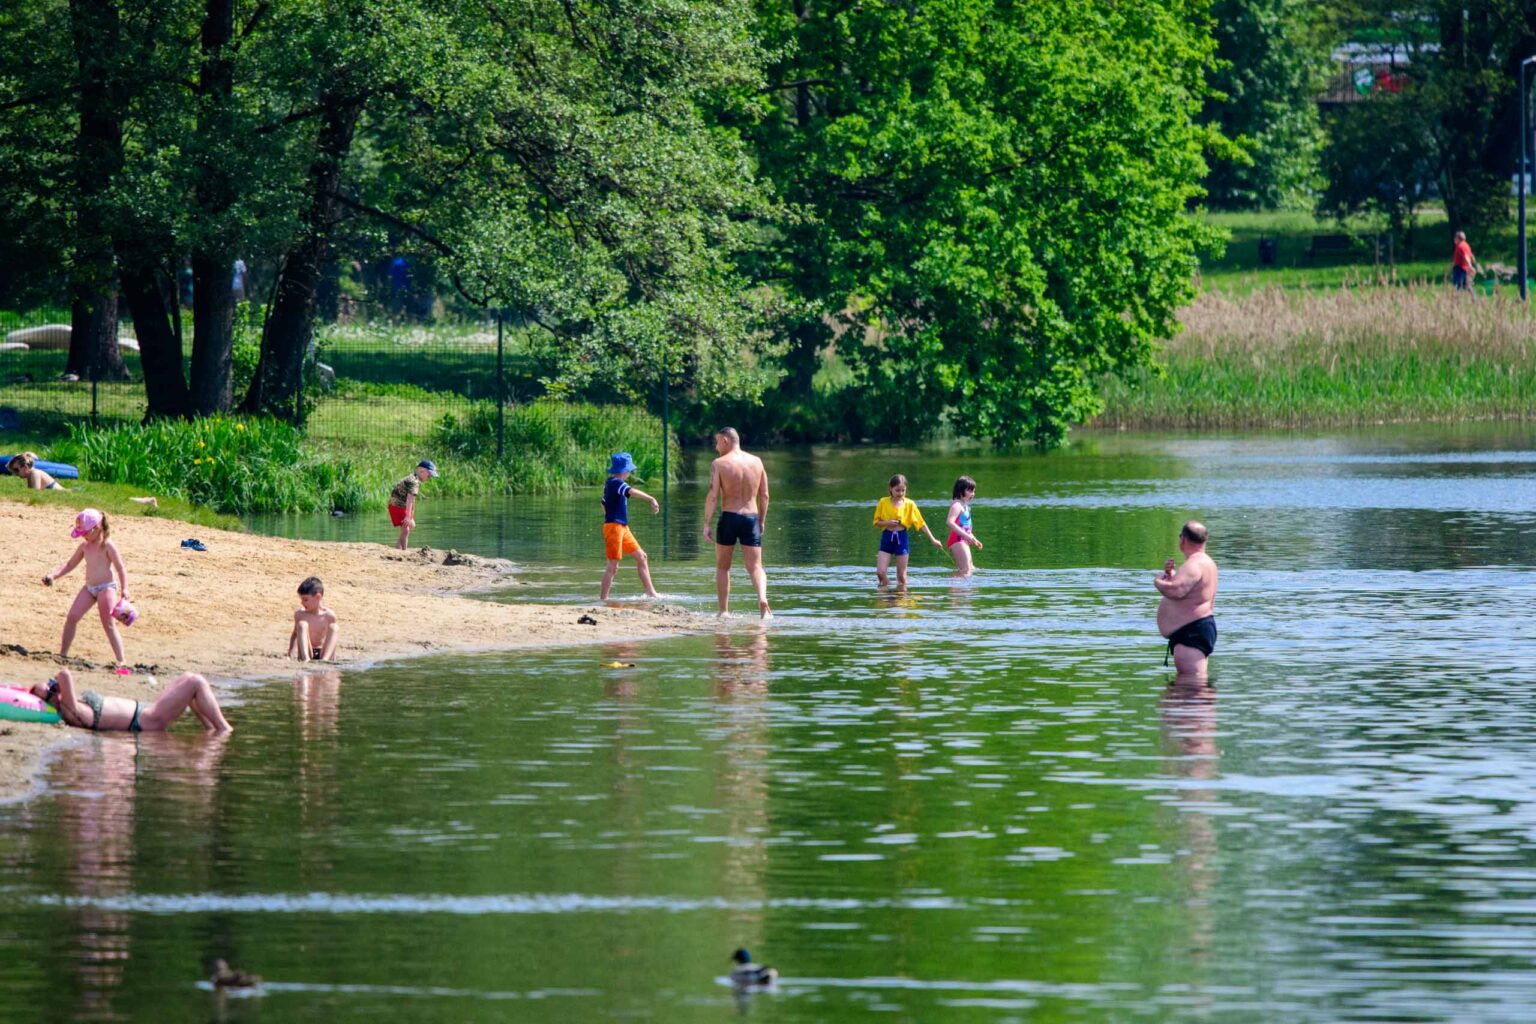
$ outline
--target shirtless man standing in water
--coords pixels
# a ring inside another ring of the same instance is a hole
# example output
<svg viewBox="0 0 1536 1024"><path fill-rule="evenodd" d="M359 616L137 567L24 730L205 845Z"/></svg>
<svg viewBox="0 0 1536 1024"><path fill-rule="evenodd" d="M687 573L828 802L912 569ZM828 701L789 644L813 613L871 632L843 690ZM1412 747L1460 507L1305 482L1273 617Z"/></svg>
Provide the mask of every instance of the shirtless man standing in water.
<svg viewBox="0 0 1536 1024"><path fill-rule="evenodd" d="M769 619L772 613L766 596L767 582L762 563L761 545L769 498L767 475L761 459L741 450L739 434L734 428L725 427L715 435L715 444L719 457L712 463L709 488L704 507L704 535L716 544L716 580L719 615L727 614L730 591L730 572L737 542L742 546L744 562L755 589L761 618ZM718 500L721 511L718 523L712 528L710 522Z"/></svg>
<svg viewBox="0 0 1536 1024"><path fill-rule="evenodd" d="M1173 558L1166 562L1163 575L1154 579L1154 585L1163 596L1157 610L1157 623L1160 633L1166 638L1179 680L1205 680L1207 673L1207 661L1216 644L1217 630L1213 612L1218 583L1218 565L1204 552L1208 534L1205 525L1191 520L1181 527L1178 545L1186 560L1176 570Z"/></svg>

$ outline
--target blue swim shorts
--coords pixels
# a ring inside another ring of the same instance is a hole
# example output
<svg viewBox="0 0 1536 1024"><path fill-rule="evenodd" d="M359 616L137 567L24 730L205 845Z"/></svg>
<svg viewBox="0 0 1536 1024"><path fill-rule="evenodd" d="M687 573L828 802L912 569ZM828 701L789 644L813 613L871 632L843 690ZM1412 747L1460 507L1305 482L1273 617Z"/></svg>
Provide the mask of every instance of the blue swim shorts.
<svg viewBox="0 0 1536 1024"><path fill-rule="evenodd" d="M909 532L905 530L882 530L879 548L881 552L893 555L908 555L910 550Z"/></svg>

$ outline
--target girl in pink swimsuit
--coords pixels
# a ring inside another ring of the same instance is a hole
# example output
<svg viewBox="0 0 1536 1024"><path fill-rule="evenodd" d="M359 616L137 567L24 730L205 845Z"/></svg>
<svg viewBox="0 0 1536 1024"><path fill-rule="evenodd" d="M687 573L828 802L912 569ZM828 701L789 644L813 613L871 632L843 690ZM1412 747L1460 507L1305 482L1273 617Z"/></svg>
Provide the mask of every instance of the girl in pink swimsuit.
<svg viewBox="0 0 1536 1024"><path fill-rule="evenodd" d="M956 576L965 577L972 575L974 568L969 547L973 546L980 551L983 545L975 536L971 528L970 503L976 491L976 483L972 478L962 475L956 480L952 493L952 500L947 519L950 529L946 544L956 562Z"/></svg>

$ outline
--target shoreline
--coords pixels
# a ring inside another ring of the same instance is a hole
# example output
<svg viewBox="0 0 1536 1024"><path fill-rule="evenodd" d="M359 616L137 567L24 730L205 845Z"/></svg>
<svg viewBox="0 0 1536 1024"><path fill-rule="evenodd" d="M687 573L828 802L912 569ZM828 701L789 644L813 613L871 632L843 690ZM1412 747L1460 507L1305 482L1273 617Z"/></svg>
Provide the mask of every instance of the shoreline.
<svg viewBox="0 0 1536 1024"><path fill-rule="evenodd" d="M437 654L467 654L657 638L699 631L703 626L697 614L668 605L611 606L503 603L472 596L516 584L513 563L418 548L404 553L375 544L293 540L215 529L151 515L109 515L112 538L124 559L130 596L141 616L132 628L119 628L133 675L113 675L110 647L94 610L81 619L69 659L57 655L65 614L83 582L83 567L45 589L40 578L67 560L77 542L68 537L74 508L0 500L0 531L9 541L0 552L0 606L6 609L0 633L0 683L26 685L47 679L58 667L71 667L81 686L149 703L162 685L184 671L204 674L222 695L236 688L315 670L284 656L300 579L315 574L326 583L325 605L336 611L340 633L336 661L326 669L356 671L386 663ZM37 793L40 770L85 737L79 729L0 720L0 804L22 801ZM187 536L205 541L206 553L179 547ZM587 612L598 621L595 626L575 622Z"/></svg>

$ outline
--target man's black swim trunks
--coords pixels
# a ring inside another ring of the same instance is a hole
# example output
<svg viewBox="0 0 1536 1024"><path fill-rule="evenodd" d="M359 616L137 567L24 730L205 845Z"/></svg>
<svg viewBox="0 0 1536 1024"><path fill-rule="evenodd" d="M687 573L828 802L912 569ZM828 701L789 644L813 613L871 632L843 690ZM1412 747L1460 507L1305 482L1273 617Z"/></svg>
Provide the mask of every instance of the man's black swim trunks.
<svg viewBox="0 0 1536 1024"><path fill-rule="evenodd" d="M762 540L761 527L757 516L728 512L721 512L715 532L715 543L725 546L733 546L739 543L745 547L761 547Z"/></svg>
<svg viewBox="0 0 1536 1024"><path fill-rule="evenodd" d="M1178 629L1167 638L1168 644L1165 656L1165 666L1175 646L1185 646L1199 650L1208 657L1212 654L1217 641L1217 628L1214 616L1206 616L1186 624Z"/></svg>

